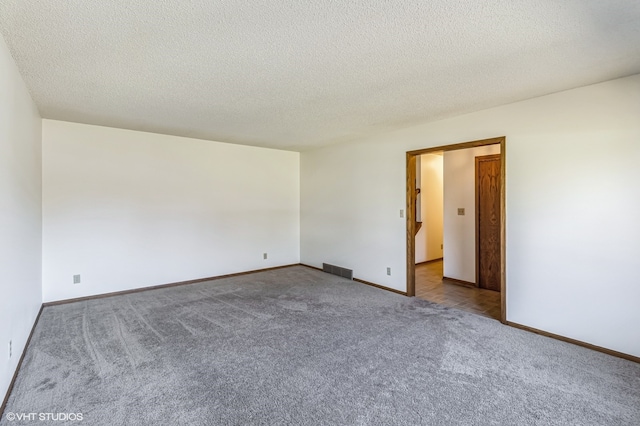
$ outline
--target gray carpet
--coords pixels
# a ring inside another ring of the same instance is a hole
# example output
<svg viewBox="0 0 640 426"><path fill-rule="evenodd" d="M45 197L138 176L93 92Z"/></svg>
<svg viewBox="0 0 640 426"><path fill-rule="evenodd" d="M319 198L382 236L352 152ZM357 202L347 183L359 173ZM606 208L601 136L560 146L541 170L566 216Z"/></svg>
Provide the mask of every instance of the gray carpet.
<svg viewBox="0 0 640 426"><path fill-rule="evenodd" d="M122 425L335 425L640 425L640 365L635 363L509 327L489 319L356 283L300 266L190 285L44 308L0 425L47 424L41 421L7 421L7 413L82 413L83 421L53 421L49 424Z"/></svg>

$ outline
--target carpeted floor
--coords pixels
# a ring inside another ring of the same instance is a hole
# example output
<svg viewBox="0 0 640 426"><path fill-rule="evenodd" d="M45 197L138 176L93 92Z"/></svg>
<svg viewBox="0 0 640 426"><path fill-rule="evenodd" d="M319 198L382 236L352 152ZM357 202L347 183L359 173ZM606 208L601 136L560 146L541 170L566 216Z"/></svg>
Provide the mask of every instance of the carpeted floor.
<svg viewBox="0 0 640 426"><path fill-rule="evenodd" d="M388 292L300 266L201 283L44 308L0 425L47 424L41 421L8 421L7 413L81 413L83 421L53 421L49 424L124 425L485 425L640 425L640 365L635 363L502 325L497 321Z"/></svg>

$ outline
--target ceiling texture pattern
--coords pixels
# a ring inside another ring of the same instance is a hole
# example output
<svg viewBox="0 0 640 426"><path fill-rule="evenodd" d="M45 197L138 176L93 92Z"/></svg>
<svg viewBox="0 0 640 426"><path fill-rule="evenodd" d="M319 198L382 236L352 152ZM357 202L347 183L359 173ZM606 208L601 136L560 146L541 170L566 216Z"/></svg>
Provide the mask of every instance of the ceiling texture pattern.
<svg viewBox="0 0 640 426"><path fill-rule="evenodd" d="M280 149L303 150L565 90L640 72L640 0L433 0L381 0L377 1L293 0L1 0L0 5L0 30L43 117L55 119Z"/></svg>

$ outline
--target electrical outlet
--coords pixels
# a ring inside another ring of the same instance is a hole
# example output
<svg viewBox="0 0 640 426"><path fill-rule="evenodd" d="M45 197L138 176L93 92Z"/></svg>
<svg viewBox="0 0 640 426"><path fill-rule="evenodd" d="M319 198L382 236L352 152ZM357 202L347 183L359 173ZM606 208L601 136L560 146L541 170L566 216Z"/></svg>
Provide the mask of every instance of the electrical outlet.
<svg viewBox="0 0 640 426"><path fill-rule="evenodd" d="M268 258L268 254L267 253L263 253L263 259L267 260L266 259Z"/></svg>
<svg viewBox="0 0 640 426"><path fill-rule="evenodd" d="M391 268L389 267L387 267L387 275L389 275L390 277L391 273Z"/></svg>
<svg viewBox="0 0 640 426"><path fill-rule="evenodd" d="M9 359L13 358L12 357L12 340L10 340L8 344L9 355Z"/></svg>
<svg viewBox="0 0 640 426"><path fill-rule="evenodd" d="M458 215L465 215L465 208L458 208L457 211L458 211Z"/></svg>
<svg viewBox="0 0 640 426"><path fill-rule="evenodd" d="M400 209L400 218L404 218L404 210L402 209Z"/></svg>
<svg viewBox="0 0 640 426"><path fill-rule="evenodd" d="M73 275L73 283L76 284L80 284L81 282L81 275L77 274L79 275Z"/></svg>

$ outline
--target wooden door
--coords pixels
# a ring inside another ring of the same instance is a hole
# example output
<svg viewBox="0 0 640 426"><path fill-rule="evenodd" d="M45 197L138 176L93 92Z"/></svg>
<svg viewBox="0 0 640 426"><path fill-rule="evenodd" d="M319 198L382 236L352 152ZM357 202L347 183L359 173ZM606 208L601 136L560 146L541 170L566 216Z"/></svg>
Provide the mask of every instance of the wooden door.
<svg viewBox="0 0 640 426"><path fill-rule="evenodd" d="M500 201L501 155L476 156L476 281L478 287L496 291L501 291L501 273L500 269L501 241L501 222L500 218L501 210Z"/></svg>

